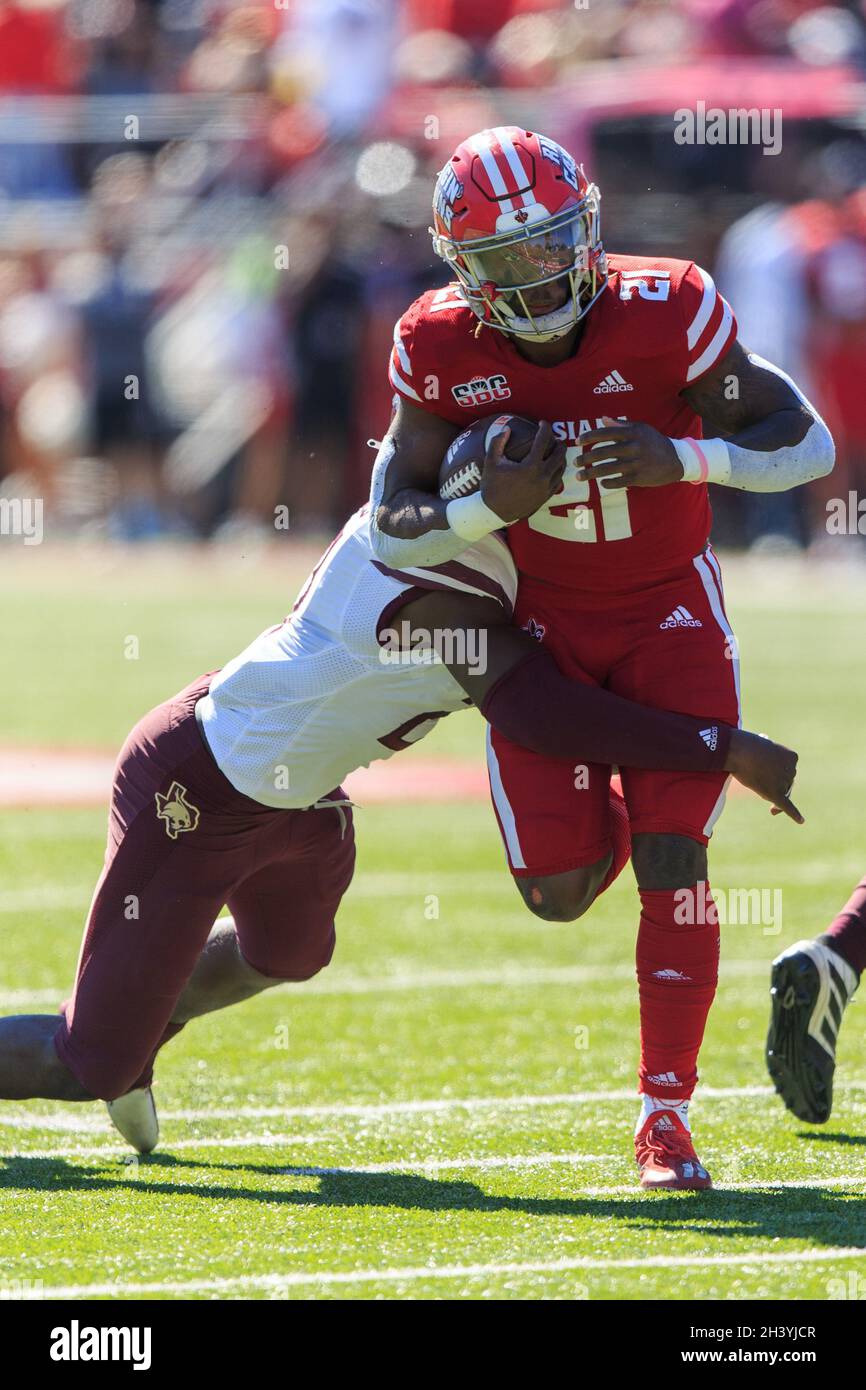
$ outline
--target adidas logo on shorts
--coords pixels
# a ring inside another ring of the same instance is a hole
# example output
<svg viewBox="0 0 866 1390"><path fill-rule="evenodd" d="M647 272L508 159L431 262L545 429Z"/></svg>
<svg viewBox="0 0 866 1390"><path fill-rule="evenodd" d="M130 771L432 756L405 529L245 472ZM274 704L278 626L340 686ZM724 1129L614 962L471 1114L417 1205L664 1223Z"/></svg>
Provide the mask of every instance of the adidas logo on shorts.
<svg viewBox="0 0 866 1390"><path fill-rule="evenodd" d="M702 622L696 619L682 606L678 606L659 626L661 630L681 627L698 628L702 628Z"/></svg>

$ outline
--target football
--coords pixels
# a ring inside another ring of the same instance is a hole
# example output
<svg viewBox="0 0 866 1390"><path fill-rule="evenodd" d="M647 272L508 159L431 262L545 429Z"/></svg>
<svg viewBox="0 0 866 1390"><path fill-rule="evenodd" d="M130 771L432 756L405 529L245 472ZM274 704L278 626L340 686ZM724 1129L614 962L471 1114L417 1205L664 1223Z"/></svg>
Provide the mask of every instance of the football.
<svg viewBox="0 0 866 1390"><path fill-rule="evenodd" d="M450 445L445 455L440 469L439 482L439 496L448 501L471 495L480 485L485 454L496 434L507 426L511 432L505 452L508 458L518 461L527 457L537 430L537 424L520 416L504 414L481 418L463 431Z"/></svg>

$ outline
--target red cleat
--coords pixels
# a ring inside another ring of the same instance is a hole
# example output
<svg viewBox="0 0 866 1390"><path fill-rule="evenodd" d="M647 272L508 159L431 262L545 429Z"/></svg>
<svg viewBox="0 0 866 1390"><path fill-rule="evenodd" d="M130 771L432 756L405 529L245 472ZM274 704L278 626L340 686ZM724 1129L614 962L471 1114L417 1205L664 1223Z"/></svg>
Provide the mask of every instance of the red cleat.
<svg viewBox="0 0 866 1390"><path fill-rule="evenodd" d="M696 1154L689 1131L674 1110L661 1109L651 1112L635 1137L635 1153L640 1172L640 1187L647 1190L704 1190L712 1187L712 1180Z"/></svg>

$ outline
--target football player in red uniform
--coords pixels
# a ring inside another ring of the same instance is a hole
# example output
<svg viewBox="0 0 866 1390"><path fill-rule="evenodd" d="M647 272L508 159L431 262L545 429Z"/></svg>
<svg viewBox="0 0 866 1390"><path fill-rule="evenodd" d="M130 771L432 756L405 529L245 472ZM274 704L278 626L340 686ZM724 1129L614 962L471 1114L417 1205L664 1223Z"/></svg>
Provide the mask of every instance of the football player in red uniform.
<svg viewBox="0 0 866 1390"><path fill-rule="evenodd" d="M598 189L559 143L524 129L500 126L464 140L439 175L434 196L433 246L454 273L449 286L422 295L397 322L390 368L396 411L372 475L373 546L380 561L398 570L450 560L477 537L504 526L521 578L516 619L549 647L568 674L653 705L736 724L740 719L739 652L725 612L719 564L708 542L711 521L707 481L758 492L786 489L830 472L835 452L828 428L788 376L739 345L734 315L705 271L689 261L606 254L600 237ZM637 950L641 1021L640 1092L636 1152L643 1187L709 1187L711 1183L692 1146L687 1114L705 1022L716 989L719 941L707 885L707 844L724 802L727 777L625 769L623 778L641 906ZM572 920L584 914L603 884L610 865L609 767L539 756L493 732L488 741L491 788L512 874L530 910L546 920ZM499 407L550 423L567 459L558 492L530 512L514 466L489 464L476 494L446 502L435 493L441 456L461 427Z"/></svg>

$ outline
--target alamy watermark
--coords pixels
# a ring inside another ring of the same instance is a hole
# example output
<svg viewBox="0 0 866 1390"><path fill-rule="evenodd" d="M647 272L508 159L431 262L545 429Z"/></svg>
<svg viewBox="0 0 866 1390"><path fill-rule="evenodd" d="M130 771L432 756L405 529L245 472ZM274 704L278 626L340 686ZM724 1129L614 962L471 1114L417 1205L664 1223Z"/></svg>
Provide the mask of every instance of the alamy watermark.
<svg viewBox="0 0 866 1390"><path fill-rule="evenodd" d="M131 1362L134 1371L150 1369L152 1358L152 1331L151 1327L125 1326L115 1327L82 1325L76 1318L67 1326L59 1325L52 1329L49 1356L52 1361L118 1361Z"/></svg>
<svg viewBox="0 0 866 1390"><path fill-rule="evenodd" d="M763 936L776 936L781 933L783 923L782 892L780 888L750 888L714 889L711 896L706 882L700 880L695 886L676 890L674 894L674 920L680 925L709 925L714 926L761 925Z"/></svg>
<svg viewBox="0 0 866 1390"><path fill-rule="evenodd" d="M861 498L855 490L849 490L846 498L832 498L827 500L826 505L827 516L825 525L828 535L866 535L866 497Z"/></svg>
<svg viewBox="0 0 866 1390"><path fill-rule="evenodd" d="M674 112L674 142L681 145L761 145L763 155L778 155L782 147L783 114L781 108L707 108L706 102L699 100L694 108L681 108Z"/></svg>
<svg viewBox="0 0 866 1390"><path fill-rule="evenodd" d="M22 537L25 545L39 545L43 539L43 498L0 497L0 536Z"/></svg>
<svg viewBox="0 0 866 1390"><path fill-rule="evenodd" d="M487 670L487 628L442 628L428 629L415 626L405 620L396 628L385 628L380 635L380 661L388 665L429 665L441 662L448 666L456 665L466 667L471 674L484 675Z"/></svg>

